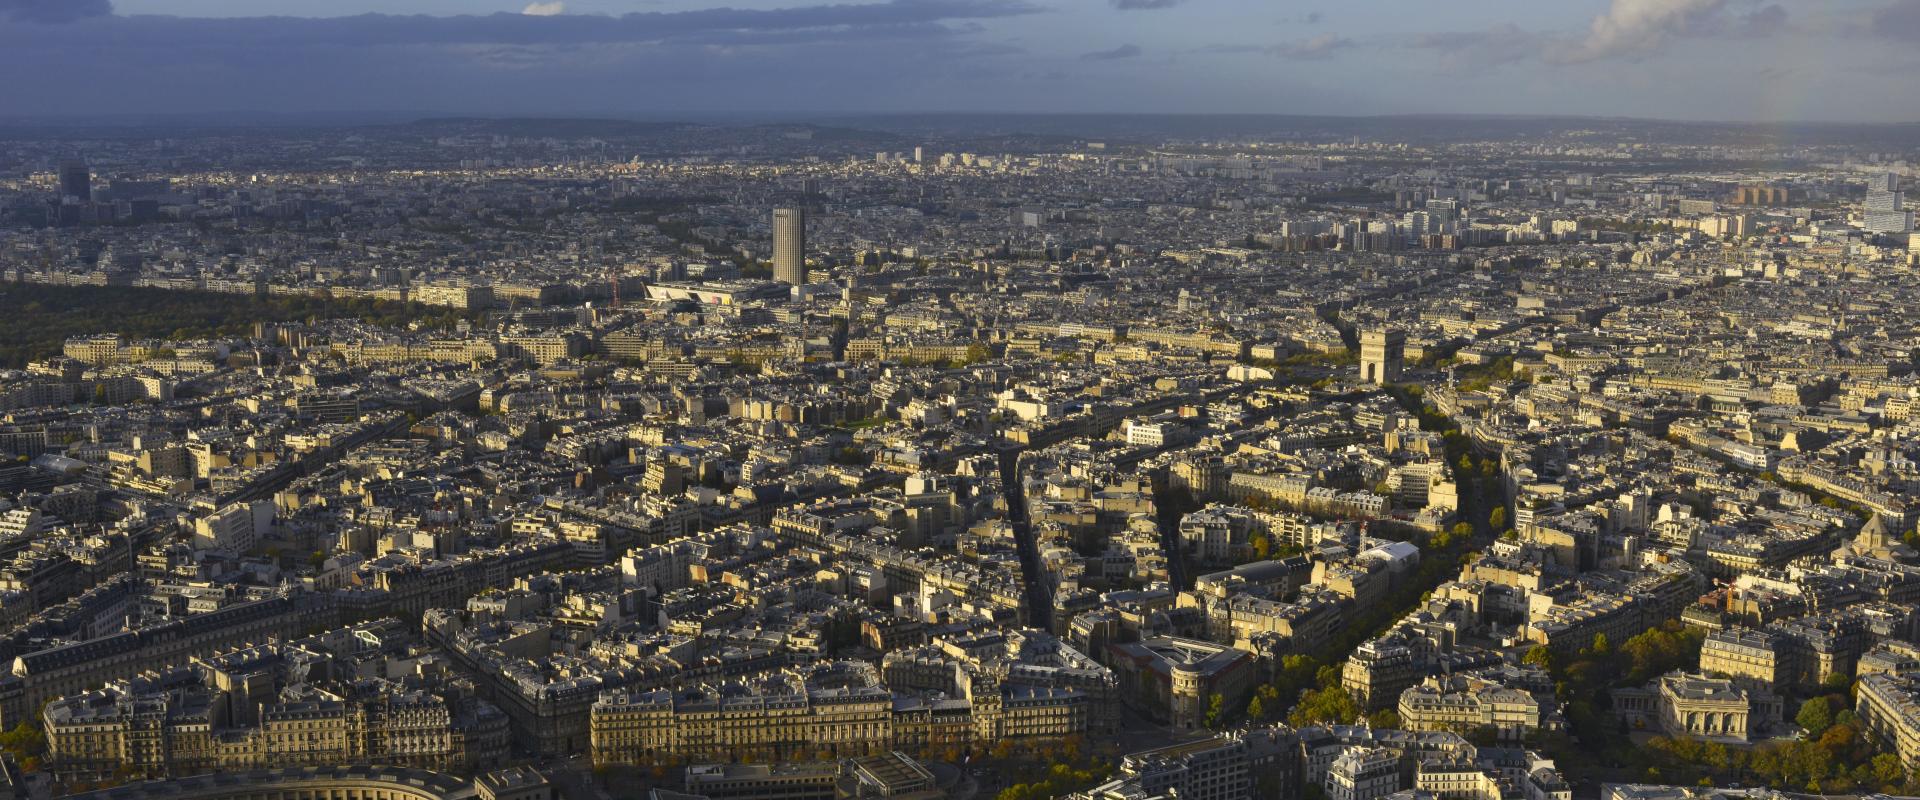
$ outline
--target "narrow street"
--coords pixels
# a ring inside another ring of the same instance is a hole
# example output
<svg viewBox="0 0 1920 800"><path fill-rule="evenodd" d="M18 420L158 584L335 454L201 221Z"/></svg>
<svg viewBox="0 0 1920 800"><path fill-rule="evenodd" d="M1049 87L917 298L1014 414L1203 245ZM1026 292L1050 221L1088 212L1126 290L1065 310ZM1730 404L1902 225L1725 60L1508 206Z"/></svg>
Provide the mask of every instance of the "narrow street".
<svg viewBox="0 0 1920 800"><path fill-rule="evenodd" d="M1021 448L1007 444L999 453L999 466L1003 498L1007 507L1008 521L1013 529L1019 556L1024 587L1024 607L1027 624L1033 627L1048 630L1052 630L1053 593L1039 556L1037 544L1028 520L1028 511L1020 469Z"/></svg>

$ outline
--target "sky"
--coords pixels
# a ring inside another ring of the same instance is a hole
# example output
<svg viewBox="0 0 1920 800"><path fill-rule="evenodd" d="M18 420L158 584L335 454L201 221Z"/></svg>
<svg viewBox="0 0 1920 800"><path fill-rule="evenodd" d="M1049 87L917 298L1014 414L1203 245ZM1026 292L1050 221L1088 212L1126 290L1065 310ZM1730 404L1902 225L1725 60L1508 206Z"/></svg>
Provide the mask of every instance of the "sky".
<svg viewBox="0 0 1920 800"><path fill-rule="evenodd" d="M0 0L0 118L370 112L430 115L590 115L666 119L736 116L778 118L919 112L1277 113L1343 115L1460 113L1619 116L1692 120L1877 122L1920 121L1920 0L931 0L150 0Z"/></svg>

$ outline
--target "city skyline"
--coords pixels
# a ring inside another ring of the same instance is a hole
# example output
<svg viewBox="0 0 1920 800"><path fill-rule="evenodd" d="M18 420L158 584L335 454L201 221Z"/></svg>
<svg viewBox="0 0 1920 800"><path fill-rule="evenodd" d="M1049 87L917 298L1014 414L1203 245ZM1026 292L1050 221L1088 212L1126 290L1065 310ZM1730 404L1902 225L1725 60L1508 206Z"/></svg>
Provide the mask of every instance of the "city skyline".
<svg viewBox="0 0 1920 800"><path fill-rule="evenodd" d="M1817 126L1780 138L1739 126L1553 121L1104 118L1111 140L1048 133L1090 121L937 116L833 127L450 119L393 125L17 132L0 146L0 473L0 780L0 800L239 799L318 786L427 800L764 798L974 800L1785 800L1777 791L1920 796L1920 342L1915 131Z"/></svg>

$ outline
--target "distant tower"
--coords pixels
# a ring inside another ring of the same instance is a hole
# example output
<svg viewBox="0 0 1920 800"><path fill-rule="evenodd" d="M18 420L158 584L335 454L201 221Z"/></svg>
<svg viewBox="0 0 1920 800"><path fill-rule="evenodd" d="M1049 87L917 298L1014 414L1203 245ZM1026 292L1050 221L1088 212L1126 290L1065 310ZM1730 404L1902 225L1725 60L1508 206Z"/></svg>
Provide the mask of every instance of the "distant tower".
<svg viewBox="0 0 1920 800"><path fill-rule="evenodd" d="M1389 329L1367 329L1360 334L1362 380L1381 386L1399 381L1403 369L1406 335L1404 331Z"/></svg>
<svg viewBox="0 0 1920 800"><path fill-rule="evenodd" d="M807 274L805 259L805 213L803 208L776 208L773 217L774 236L773 255L773 273L776 281L793 285L806 284Z"/></svg>
<svg viewBox="0 0 1920 800"><path fill-rule="evenodd" d="M1914 213L1905 207L1903 192L1899 190L1898 176L1892 173L1885 173L1870 178L1863 210L1863 228L1871 232L1897 234L1909 233L1914 227Z"/></svg>
<svg viewBox="0 0 1920 800"><path fill-rule="evenodd" d="M83 160L74 159L60 162L58 169L58 179L62 196L77 198L84 201L91 199L91 174L88 164Z"/></svg>

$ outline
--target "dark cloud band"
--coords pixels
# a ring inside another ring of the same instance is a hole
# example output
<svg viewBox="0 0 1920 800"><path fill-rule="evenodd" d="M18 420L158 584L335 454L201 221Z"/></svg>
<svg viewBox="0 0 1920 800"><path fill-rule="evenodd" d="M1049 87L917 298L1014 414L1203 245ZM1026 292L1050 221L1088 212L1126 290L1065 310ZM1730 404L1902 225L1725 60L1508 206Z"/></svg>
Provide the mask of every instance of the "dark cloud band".
<svg viewBox="0 0 1920 800"><path fill-rule="evenodd" d="M250 46L515 45L564 45L694 41L731 32L763 34L814 31L881 29L1016 16L1041 10L1024 0L891 0L879 3L819 5L766 10L720 8L681 12L634 13L616 17L585 15L539 16L506 13L447 17L374 14L328 18L255 17L235 18L193 18L166 16L102 16L112 10L107 0L0 0L0 12L16 21L75 22L73 35L97 44L122 47L168 47L245 44ZM33 31L0 26L0 40L44 42L45 37L63 35L60 30L35 25ZM54 4L97 7L102 13L56 15L47 9Z"/></svg>
<svg viewBox="0 0 1920 800"><path fill-rule="evenodd" d="M112 15L113 9L110 0L0 0L0 21L27 23L66 23L88 18Z"/></svg>

